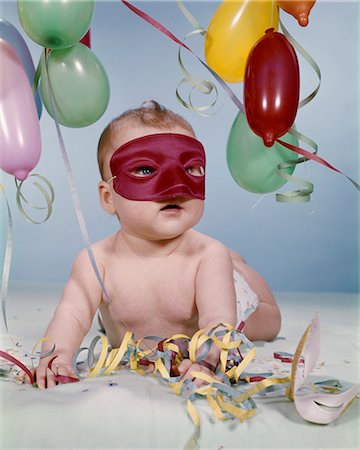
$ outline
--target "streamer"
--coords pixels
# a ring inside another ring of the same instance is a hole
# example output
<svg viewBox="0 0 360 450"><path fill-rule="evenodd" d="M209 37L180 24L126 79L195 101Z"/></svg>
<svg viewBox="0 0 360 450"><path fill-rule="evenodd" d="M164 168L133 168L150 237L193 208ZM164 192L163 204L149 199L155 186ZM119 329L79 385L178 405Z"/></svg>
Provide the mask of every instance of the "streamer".
<svg viewBox="0 0 360 450"><path fill-rule="evenodd" d="M120 0L124 5L133 12L179 45L193 54L204 67L206 67L226 92L230 98L240 111L244 112L243 105L231 89L219 76L216 72L212 69L201 59L185 44L180 40L164 26L143 11L131 4L125 0ZM334 168L325 160L312 153L295 146L290 146L279 139L276 141L299 154L304 156L338 172L346 177L353 184L356 189L360 191L359 184L346 175ZM299 191L289 195L286 193L281 195L276 199L282 199L279 201L293 201L299 194L300 201L307 201L309 195L312 191L312 186L310 182L305 182L305 191ZM300 102L301 107L308 103L316 94L319 87L317 87L313 93ZM281 167L278 171L281 172Z"/></svg>

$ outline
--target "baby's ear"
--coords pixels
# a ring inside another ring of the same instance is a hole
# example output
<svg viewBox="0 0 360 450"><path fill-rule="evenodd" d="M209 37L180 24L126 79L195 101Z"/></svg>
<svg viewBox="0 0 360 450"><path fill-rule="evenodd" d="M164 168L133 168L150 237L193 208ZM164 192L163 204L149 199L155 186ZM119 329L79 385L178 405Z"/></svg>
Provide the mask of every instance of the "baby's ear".
<svg viewBox="0 0 360 450"><path fill-rule="evenodd" d="M111 190L109 183L106 182L102 180L99 184L98 187L100 199L100 202L103 209L107 212L112 215L116 212L113 202L113 198Z"/></svg>

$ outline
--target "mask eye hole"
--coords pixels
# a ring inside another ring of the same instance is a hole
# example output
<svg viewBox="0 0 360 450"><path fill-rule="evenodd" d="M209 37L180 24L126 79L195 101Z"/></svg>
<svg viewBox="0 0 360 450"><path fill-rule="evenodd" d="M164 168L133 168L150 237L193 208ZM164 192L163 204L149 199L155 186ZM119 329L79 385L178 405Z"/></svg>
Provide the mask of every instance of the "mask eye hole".
<svg viewBox="0 0 360 450"><path fill-rule="evenodd" d="M131 170L130 171L131 174L137 177L142 177L142 178L151 176L155 171L155 169L149 166L139 166L141 167L137 167Z"/></svg>
<svg viewBox="0 0 360 450"><path fill-rule="evenodd" d="M204 167L199 164L193 164L185 169L186 173L187 173L195 177L202 177L205 175L205 171Z"/></svg>

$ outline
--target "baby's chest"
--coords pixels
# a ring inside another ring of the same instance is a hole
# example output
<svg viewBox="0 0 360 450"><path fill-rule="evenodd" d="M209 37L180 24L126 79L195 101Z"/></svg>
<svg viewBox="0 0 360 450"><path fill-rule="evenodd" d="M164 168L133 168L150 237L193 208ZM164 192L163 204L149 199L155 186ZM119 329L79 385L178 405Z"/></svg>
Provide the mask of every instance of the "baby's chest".
<svg viewBox="0 0 360 450"><path fill-rule="evenodd" d="M195 280L196 270L189 267L171 265L158 267L149 265L145 267L122 267L121 271L108 271L108 281L113 302L112 313L114 319L118 316L130 322L158 315L175 322L181 322L191 320L196 313L195 298Z"/></svg>

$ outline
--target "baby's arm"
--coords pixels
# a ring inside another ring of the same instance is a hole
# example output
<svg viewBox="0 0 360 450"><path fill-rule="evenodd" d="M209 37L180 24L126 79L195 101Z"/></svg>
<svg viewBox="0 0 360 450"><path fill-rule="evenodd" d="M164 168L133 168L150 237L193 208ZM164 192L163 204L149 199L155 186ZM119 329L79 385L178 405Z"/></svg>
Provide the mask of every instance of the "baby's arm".
<svg viewBox="0 0 360 450"><path fill-rule="evenodd" d="M80 346L83 339L91 326L93 318L100 303L101 297L101 289L97 280L86 251L82 251L77 258L73 266L70 278L66 285L61 299L57 307L54 315L46 331L45 336L49 338L49 341L45 341L42 348L42 354L52 348L53 342L56 345L55 352L49 356L40 360L39 365L36 370L36 380L39 388L51 387L56 384L54 374L65 375L72 375L72 359L75 352ZM52 371L47 368L48 362L55 356L57 356L52 365Z"/></svg>
<svg viewBox="0 0 360 450"><path fill-rule="evenodd" d="M235 252L230 251L234 269L243 276L253 291L259 297L259 304L255 312L251 314L245 322L244 332L250 340L272 340L278 335L281 324L281 317L279 308L273 295L269 287L263 278L254 270Z"/></svg>
<svg viewBox="0 0 360 450"><path fill-rule="evenodd" d="M207 248L198 268L196 279L196 304L198 312L198 326L206 332L219 323L228 323L232 326L236 327L236 309L235 292L233 280L233 268L231 258L227 248L218 242L213 242ZM205 367L193 364L188 360L184 360L179 368L181 376L187 371L186 377L191 379L191 371L198 370L207 372ZM211 350L204 360L207 363L214 367L219 363L220 350L213 345Z"/></svg>

